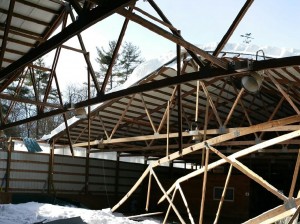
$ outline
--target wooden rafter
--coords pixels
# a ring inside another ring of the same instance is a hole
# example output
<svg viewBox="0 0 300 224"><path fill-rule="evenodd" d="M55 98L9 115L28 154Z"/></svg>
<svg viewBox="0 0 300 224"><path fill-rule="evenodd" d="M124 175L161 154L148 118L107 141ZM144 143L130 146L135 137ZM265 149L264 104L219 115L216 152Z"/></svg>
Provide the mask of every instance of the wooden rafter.
<svg viewBox="0 0 300 224"><path fill-rule="evenodd" d="M268 77L271 79L274 84L284 97L289 103L298 115L300 114L300 110L298 108L294 103L290 96L285 92L281 86L274 78L271 74L267 73Z"/></svg>
<svg viewBox="0 0 300 224"><path fill-rule="evenodd" d="M181 38L170 33L150 22L137 15L132 13L127 10L123 9L119 9L118 12L121 15L128 18L133 21L154 32L174 42L191 51L202 56L210 61L215 64L221 67L222 68L227 69L228 65L215 57L209 54Z"/></svg>

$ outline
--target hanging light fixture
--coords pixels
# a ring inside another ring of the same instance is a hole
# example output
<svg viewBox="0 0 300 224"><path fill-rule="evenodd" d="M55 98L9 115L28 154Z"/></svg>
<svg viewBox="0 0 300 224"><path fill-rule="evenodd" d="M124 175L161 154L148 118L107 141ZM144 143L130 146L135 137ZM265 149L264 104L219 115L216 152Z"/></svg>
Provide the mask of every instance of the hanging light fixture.
<svg viewBox="0 0 300 224"><path fill-rule="evenodd" d="M263 80L263 79L262 75L257 72L250 72L249 75L242 77L241 82L242 86L247 92L255 94L256 93L260 90Z"/></svg>
<svg viewBox="0 0 300 224"><path fill-rule="evenodd" d="M75 117L80 119L84 119L87 118L87 114L85 109L83 108L78 108L76 109L75 110Z"/></svg>

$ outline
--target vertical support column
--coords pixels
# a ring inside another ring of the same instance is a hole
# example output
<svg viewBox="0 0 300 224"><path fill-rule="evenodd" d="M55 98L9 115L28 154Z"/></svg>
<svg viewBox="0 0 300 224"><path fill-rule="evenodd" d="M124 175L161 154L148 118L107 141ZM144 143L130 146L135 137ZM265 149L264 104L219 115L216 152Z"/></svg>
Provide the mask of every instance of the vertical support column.
<svg viewBox="0 0 300 224"><path fill-rule="evenodd" d="M13 148L12 138L9 138L8 147L7 156L7 160L6 175L6 181L5 192L8 192L9 190L10 175L11 161L11 156Z"/></svg>
<svg viewBox="0 0 300 224"><path fill-rule="evenodd" d="M52 189L53 190L54 190L53 187L53 171L54 157L54 153L55 141L53 138L53 141L51 145L49 158L49 162L48 177L48 184L47 193L50 194Z"/></svg>
<svg viewBox="0 0 300 224"><path fill-rule="evenodd" d="M90 155L90 150L91 146L90 144L91 138L90 140L91 130L91 118L90 114L91 110L89 105L88 108L88 115L87 113L88 121L88 146L86 150L86 156L85 173L85 194L88 194L89 190L89 179L90 171L89 173L90 163L89 159ZM91 97L91 84L89 68L87 70L88 89L88 101ZM89 55L89 53L86 54L88 55L86 55L88 59L90 58Z"/></svg>
<svg viewBox="0 0 300 224"><path fill-rule="evenodd" d="M90 153L89 150L89 146L86 150L86 158L85 167L86 165L85 170L85 194L88 194L89 190L89 165L90 167L89 160Z"/></svg>
<svg viewBox="0 0 300 224"><path fill-rule="evenodd" d="M119 177L120 161L120 152L117 152L117 156L116 167L115 182L115 195L117 199L119 195L118 191L119 193Z"/></svg>
<svg viewBox="0 0 300 224"><path fill-rule="evenodd" d="M180 155L182 151L182 115L182 110L181 93L181 84L177 85L177 99L178 117L178 144ZM180 45L177 44L176 46L177 50L177 76L180 76L181 74L181 49ZM179 30L179 34L180 36L180 32Z"/></svg>

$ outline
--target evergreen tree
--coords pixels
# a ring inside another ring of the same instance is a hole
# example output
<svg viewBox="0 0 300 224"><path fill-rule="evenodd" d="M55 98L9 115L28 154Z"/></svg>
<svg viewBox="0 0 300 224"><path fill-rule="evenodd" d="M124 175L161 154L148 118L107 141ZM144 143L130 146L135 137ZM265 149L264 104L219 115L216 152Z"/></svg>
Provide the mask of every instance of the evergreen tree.
<svg viewBox="0 0 300 224"><path fill-rule="evenodd" d="M125 42L123 49L121 53L120 64L121 70L122 68L121 73L123 78L121 82L121 84L125 82L128 78L128 77L139 64L143 62L143 60L141 57L141 53L138 47L134 45L130 42Z"/></svg>
<svg viewBox="0 0 300 224"><path fill-rule="evenodd" d="M111 63L114 50L116 46L116 41L109 41L109 43L108 50L106 50L102 47L101 49L97 47L96 46L98 56L96 59L100 67L100 71L98 74L99 80L100 78L100 84L104 78L108 68ZM119 68L118 69L119 65L118 56L117 54L117 58L114 63L111 76L110 79L110 88L108 89L111 89L116 86L114 86L114 82L116 78Z"/></svg>
<svg viewBox="0 0 300 224"><path fill-rule="evenodd" d="M114 63L111 76L109 82L110 80L110 88L106 89L111 89L120 84L124 83L128 78L128 77L136 67L138 65L144 60L141 57L141 53L138 47L134 45L130 42L126 42L123 46ZM98 56L96 59L100 67L100 71L98 74L101 83L103 79L112 60L112 56L116 45L116 41L110 41L109 43L108 50L106 50L102 47L101 49L97 47L97 52Z"/></svg>

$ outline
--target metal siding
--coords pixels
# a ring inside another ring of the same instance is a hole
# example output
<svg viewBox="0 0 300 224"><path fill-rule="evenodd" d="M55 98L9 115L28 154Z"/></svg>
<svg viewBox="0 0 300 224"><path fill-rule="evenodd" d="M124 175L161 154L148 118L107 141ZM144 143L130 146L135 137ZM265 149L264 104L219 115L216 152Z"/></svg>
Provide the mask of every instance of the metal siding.
<svg viewBox="0 0 300 224"><path fill-rule="evenodd" d="M54 189L56 190L60 190L75 191L81 191L84 186L84 184L80 184L68 183L54 183Z"/></svg>
<svg viewBox="0 0 300 224"><path fill-rule="evenodd" d="M114 177L100 176L102 177L89 177L89 182L94 183L92 184L96 184L96 183L101 185L104 184L113 184L114 186L116 178Z"/></svg>
<svg viewBox="0 0 300 224"><path fill-rule="evenodd" d="M127 171L120 170L119 172L119 176L122 177L131 177L138 178L141 174L141 172Z"/></svg>
<svg viewBox="0 0 300 224"><path fill-rule="evenodd" d="M25 170L36 171L48 171L48 164L28 163L22 162L18 162L12 161L11 164L11 169L21 170L21 171Z"/></svg>
<svg viewBox="0 0 300 224"><path fill-rule="evenodd" d="M40 173L32 172L28 172L24 173L26 172L11 171L10 174L10 178L17 179L21 179L38 180L43 180L43 181L48 179L48 173Z"/></svg>
<svg viewBox="0 0 300 224"><path fill-rule="evenodd" d="M115 170L107 169L100 169L90 168L90 174L93 175L102 175L100 176L104 175L109 176L113 176L117 173L116 172Z"/></svg>
<svg viewBox="0 0 300 224"><path fill-rule="evenodd" d="M43 190L44 188L45 182L40 182L24 181L17 181L11 180L9 185L11 189L12 188L15 188L27 190L25 189L38 189Z"/></svg>
<svg viewBox="0 0 300 224"><path fill-rule="evenodd" d="M54 159L54 163L61 163L75 165L85 165L85 158L68 157L66 156L56 156L55 154Z"/></svg>
<svg viewBox="0 0 300 224"><path fill-rule="evenodd" d="M77 182L83 182L85 181L85 177L83 174L82 176L76 175L59 174L54 174L53 177L53 181L64 181L68 182L69 181L74 182L72 181Z"/></svg>
<svg viewBox="0 0 300 224"><path fill-rule="evenodd" d="M35 154L24 152L13 152L12 155L12 160L24 160L40 162L48 163L49 161L49 155L34 153Z"/></svg>
<svg viewBox="0 0 300 224"><path fill-rule="evenodd" d="M54 172L75 173L85 174L85 169L84 167L72 166L58 165L54 165Z"/></svg>

